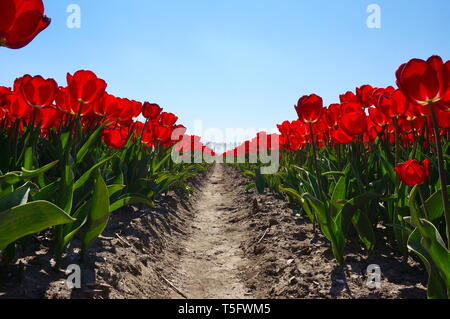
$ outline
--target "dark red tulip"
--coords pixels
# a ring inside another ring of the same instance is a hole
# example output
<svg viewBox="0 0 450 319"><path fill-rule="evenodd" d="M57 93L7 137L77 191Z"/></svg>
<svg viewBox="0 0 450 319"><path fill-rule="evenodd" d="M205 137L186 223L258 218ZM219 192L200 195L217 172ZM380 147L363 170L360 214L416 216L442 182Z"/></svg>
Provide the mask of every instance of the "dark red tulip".
<svg viewBox="0 0 450 319"><path fill-rule="evenodd" d="M161 113L163 109L157 104L146 102L143 104L142 111L142 115L147 119L156 119Z"/></svg>
<svg viewBox="0 0 450 319"><path fill-rule="evenodd" d="M368 85L364 85L359 88L356 89L357 102L366 108L371 106L374 105L373 95L374 89L372 86Z"/></svg>
<svg viewBox="0 0 450 319"><path fill-rule="evenodd" d="M59 110L67 114L74 115L80 114L80 116L85 116L89 114L92 110L92 104L84 104L84 105L74 98L69 92L67 88L60 87L58 92L56 96L56 105Z"/></svg>
<svg viewBox="0 0 450 319"><path fill-rule="evenodd" d="M159 118L159 123L164 126L172 126L178 121L178 117L171 113L170 113L165 112L161 114Z"/></svg>
<svg viewBox="0 0 450 319"><path fill-rule="evenodd" d="M106 117L111 114L116 113L120 113L120 103L119 99L112 95L105 93L103 97L93 104L93 110L95 114L102 117Z"/></svg>
<svg viewBox="0 0 450 319"><path fill-rule="evenodd" d="M5 87L1 86L0 87L0 108L6 108L7 106L8 100L8 96L12 93L10 88Z"/></svg>
<svg viewBox="0 0 450 319"><path fill-rule="evenodd" d="M27 105L23 98L21 94L11 94L7 97L8 101L8 111L9 116L15 119L26 119L32 109Z"/></svg>
<svg viewBox="0 0 450 319"><path fill-rule="evenodd" d="M438 102L444 97L449 89L450 70L443 62L441 58L437 56L432 56L426 61L418 59L413 59L399 68L396 73L398 87L401 89L405 96L415 103L426 105L431 102Z"/></svg>
<svg viewBox="0 0 450 319"><path fill-rule="evenodd" d="M390 118L399 118L403 116L409 108L411 103L408 100L400 90L394 90L390 96L387 96L383 94L378 95L378 98L376 102L376 107L385 115Z"/></svg>
<svg viewBox="0 0 450 319"><path fill-rule="evenodd" d="M341 118L340 122L340 126L348 135L353 136L360 135L367 131L368 128L366 115L362 112L353 112L346 114Z"/></svg>
<svg viewBox="0 0 450 319"><path fill-rule="evenodd" d="M172 131L172 129L168 127L159 125L160 126L155 126L153 129L153 131L155 139L159 141L164 143L171 139Z"/></svg>
<svg viewBox="0 0 450 319"><path fill-rule="evenodd" d="M314 94L308 96L304 96L299 99L298 103L295 107L297 113L300 120L307 124L312 124L318 122L322 116L324 108L323 106L323 102L322 98Z"/></svg>
<svg viewBox="0 0 450 319"><path fill-rule="evenodd" d="M388 125L391 121L389 118L376 108L369 108L369 117L372 121L375 124L380 127L383 127Z"/></svg>
<svg viewBox="0 0 450 319"><path fill-rule="evenodd" d="M22 80L20 88L23 97L25 101L29 106L39 108L46 107L50 106L53 102L58 91L58 85L54 79L45 79L41 76L37 76L33 77L28 77Z"/></svg>
<svg viewBox="0 0 450 319"><path fill-rule="evenodd" d="M42 0L0 0L0 46L4 46L13 49L18 49L27 45L42 31L49 26L51 20L44 15L44 6Z"/></svg>
<svg viewBox="0 0 450 319"><path fill-rule="evenodd" d="M338 127L340 116L341 118L341 105L339 104L331 104L326 110L325 114L325 118L327 126L331 129L336 128Z"/></svg>
<svg viewBox="0 0 450 319"><path fill-rule="evenodd" d="M337 144L345 144L343 145L349 144L353 142L355 138L352 136L348 135L345 131L341 129L337 129L330 132L330 135L333 142Z"/></svg>
<svg viewBox="0 0 450 319"><path fill-rule="evenodd" d="M340 108L343 115L348 113L357 112L363 112L363 109L361 104L357 103L343 103Z"/></svg>
<svg viewBox="0 0 450 319"><path fill-rule="evenodd" d="M450 112L450 97L449 95L449 99L445 101L440 101L437 103L436 104L437 107L443 111L448 112Z"/></svg>
<svg viewBox="0 0 450 319"><path fill-rule="evenodd" d="M400 119L398 123L400 129L403 133L407 133L419 132L424 128L425 122L425 121L424 117L419 116L421 117L408 118L404 118Z"/></svg>
<svg viewBox="0 0 450 319"><path fill-rule="evenodd" d="M420 185L426 183L429 177L429 166L430 164L428 160L425 160L421 163L416 160L409 160L409 161L399 164L395 169L398 175L402 182L408 186L413 186Z"/></svg>
<svg viewBox="0 0 450 319"><path fill-rule="evenodd" d="M36 115L36 124L40 124L41 129L49 129L53 127L57 127L60 122L62 118L61 112L57 109L50 107L44 107L46 108L41 108L37 110Z"/></svg>
<svg viewBox="0 0 450 319"><path fill-rule="evenodd" d="M356 95L353 92L349 91L346 94L340 95L340 102L343 103L358 103Z"/></svg>
<svg viewBox="0 0 450 319"><path fill-rule="evenodd" d="M114 149L120 149L124 147L126 145L128 137L128 133L126 129L123 129L118 128L114 129L108 129L104 131L103 136L103 140L105 144Z"/></svg>
<svg viewBox="0 0 450 319"><path fill-rule="evenodd" d="M444 129L450 129L450 112L446 111L443 111L439 109L436 110L436 115L439 128Z"/></svg>
<svg viewBox="0 0 450 319"><path fill-rule="evenodd" d="M85 104L93 103L101 98L105 93L107 85L105 81L97 77L92 71L81 70L76 72L73 76L68 73L67 76L68 89L70 94L79 102Z"/></svg>

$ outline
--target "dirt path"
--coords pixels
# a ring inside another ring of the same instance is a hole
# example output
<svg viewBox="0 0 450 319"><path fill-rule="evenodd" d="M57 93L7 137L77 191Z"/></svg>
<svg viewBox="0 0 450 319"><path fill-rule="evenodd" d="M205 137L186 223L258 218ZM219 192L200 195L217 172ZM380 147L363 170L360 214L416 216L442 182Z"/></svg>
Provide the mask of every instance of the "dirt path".
<svg viewBox="0 0 450 319"><path fill-rule="evenodd" d="M179 276L176 283L187 297L197 299L218 299L222 298L233 299L242 299L247 298L248 294L241 277L242 270L248 263L240 246L246 238L248 230L240 223L230 223L228 212L237 210L232 190L234 186L230 183L230 179L225 177L223 165L216 165L213 172L208 178L197 203L193 206L195 217L191 226L192 231L185 245L185 251L178 265L179 269ZM181 296L175 293L171 298L178 298Z"/></svg>

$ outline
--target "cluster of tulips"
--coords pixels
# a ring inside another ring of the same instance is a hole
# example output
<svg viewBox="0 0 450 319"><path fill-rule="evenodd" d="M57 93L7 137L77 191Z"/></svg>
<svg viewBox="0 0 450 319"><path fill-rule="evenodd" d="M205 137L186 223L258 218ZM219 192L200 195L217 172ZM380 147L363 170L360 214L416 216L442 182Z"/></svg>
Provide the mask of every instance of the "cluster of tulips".
<svg viewBox="0 0 450 319"><path fill-rule="evenodd" d="M314 225L319 227L331 243L334 256L342 264L345 260L345 248L347 243L357 239L370 256L375 254L377 245L388 243L399 250L406 262L411 250L420 258L429 274L429 298L450 298L450 215L448 178L450 170L450 61L444 63L440 57L433 56L426 60L414 59L403 65L397 71L397 87L377 88L366 85L340 96L340 103L324 107L322 99L316 95L302 96L295 107L299 119L292 122L287 121L278 126L282 168L277 174L263 176L257 172L263 164L239 164L246 175L255 177L256 183L248 187L257 187L260 192L268 187L298 204ZM228 154L244 154L248 156L260 148L268 148L265 144L258 145L258 137ZM380 225L384 226L387 231L380 231Z"/></svg>
<svg viewBox="0 0 450 319"><path fill-rule="evenodd" d="M13 261L18 246L27 246L29 235L51 228L54 239L53 253L58 267L65 250L76 235L82 239L82 256L106 227L110 214L131 203L152 206L155 197L172 189L190 190L184 182L208 166L201 161L196 165L189 162L177 164L172 161L172 151L175 147L180 154L214 153L197 138L185 135L186 127L177 124L178 117L163 110L159 105L116 97L106 92L107 83L90 71L81 70L67 76L67 86L59 87L55 80L36 76L26 75L15 80L13 87L0 87L0 147L2 154L0 161L0 250L2 262Z"/></svg>
<svg viewBox="0 0 450 319"><path fill-rule="evenodd" d="M96 127L104 124L103 139L106 144L115 149L120 149L124 147L130 135L140 136L143 144L148 147L155 147L160 145L166 148L179 141L171 138L176 130L179 137L183 136L186 130L184 126L176 124L178 117L171 113L165 112L157 104L143 103L123 98L116 97L106 92L106 82L98 77L91 71L80 70L73 75L67 74L67 87L59 87L54 79L45 79L41 76L34 76L26 75L15 80L13 88L0 87L0 118L3 128L16 126L14 134L23 133L26 126L39 127L41 137L47 137L52 130L59 130L78 117L81 122L82 129ZM134 121L142 114L146 122Z"/></svg>

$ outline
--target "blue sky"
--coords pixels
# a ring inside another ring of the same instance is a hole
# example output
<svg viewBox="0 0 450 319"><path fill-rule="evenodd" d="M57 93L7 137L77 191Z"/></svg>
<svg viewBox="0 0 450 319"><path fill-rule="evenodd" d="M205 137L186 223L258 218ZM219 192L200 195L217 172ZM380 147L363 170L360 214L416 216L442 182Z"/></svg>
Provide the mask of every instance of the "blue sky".
<svg viewBox="0 0 450 319"><path fill-rule="evenodd" d="M363 84L382 86L394 84L394 73L399 65L414 57L426 58L433 54L439 54L446 60L450 59L450 0L342 0L338 1L322 0L170 0L164 1L142 0L44 0L47 15L53 19L52 24L27 47L17 51L0 48L0 85L10 85L17 76L27 73L53 77L61 84L65 84L65 74L80 69L91 69L108 82L108 92L119 96L158 103L169 111L176 113L185 125L192 126L195 120L203 120L207 127L224 128L235 127L270 128L283 121L296 118L293 106L301 95L313 93L321 95L326 103L337 102L339 94ZM68 29L66 7L73 2L81 7L82 29ZM369 29L366 24L368 4L377 3L381 8L381 29Z"/></svg>

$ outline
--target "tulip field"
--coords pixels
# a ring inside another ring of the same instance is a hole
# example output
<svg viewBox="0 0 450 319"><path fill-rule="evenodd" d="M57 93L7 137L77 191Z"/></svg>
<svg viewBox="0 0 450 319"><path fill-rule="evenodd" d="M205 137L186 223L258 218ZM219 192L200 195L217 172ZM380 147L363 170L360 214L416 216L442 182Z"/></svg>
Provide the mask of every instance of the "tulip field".
<svg viewBox="0 0 450 319"><path fill-rule="evenodd" d="M21 252L30 247L30 239L40 239L44 233L51 239L46 243L54 270L60 269L74 240L81 242L78 259L82 262L110 224L112 216L131 206L143 211L154 208L157 201L178 192L194 197L196 190L190 182L203 174L213 174L214 185L222 180L214 174L226 174L222 166L240 172L246 178L242 190L259 194L273 194L294 207L298 215L308 219L315 233L325 237L330 246L332 257L339 265L346 265L349 246L358 246L368 258L376 257L378 247L390 247L405 264L411 259L418 263L427 279L427 294L430 299L450 299L450 63L435 55L426 60L413 59L400 66L396 73L396 85L382 88L365 85L341 95L338 104L325 105L321 97L315 94L302 96L292 111L297 120L284 122L278 125L279 134L259 133L254 139L220 155L202 142L200 137L186 135L187 128L178 122L178 117L154 103L136 101L109 94L107 82L89 69L67 74L64 84L40 75L18 74L14 83L0 83L0 268L14 264ZM42 0L0 0L0 50L24 48L50 25ZM272 174L261 173L268 164L260 158L262 154L278 154L280 169ZM181 163L173 159L174 151L182 154L184 159ZM213 197L219 193L213 189L206 193ZM267 230L257 243L267 240ZM172 282L163 279L180 293Z"/></svg>
<svg viewBox="0 0 450 319"><path fill-rule="evenodd" d="M265 175L257 174L262 164L239 164L238 168L256 181L252 186L263 192L267 187L301 206L312 223L317 226L331 243L334 257L341 264L345 262L345 247L350 240L357 240L370 256L373 252L377 243L377 225L385 225L389 230L389 241L406 260L411 252L421 259L429 274L428 293L430 298L447 298L450 286L450 214L449 197L450 187L447 181L450 177L450 61L444 63L440 57L434 56L426 61L414 59L398 68L397 75L397 87L377 88L366 85L340 96L340 103L325 108L321 99L318 95L303 96L295 107L299 120L291 122L287 121L278 126L280 133L279 146L282 151L282 167L276 175ZM262 133L228 154L248 154L258 151L258 145L268 146L268 134ZM349 236L352 229L358 234L357 239Z"/></svg>

